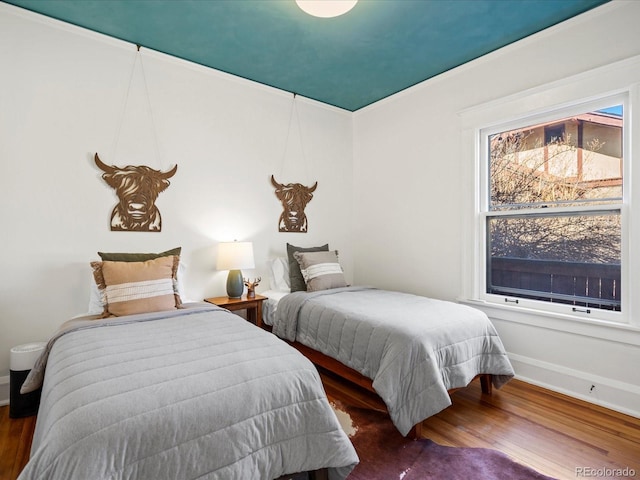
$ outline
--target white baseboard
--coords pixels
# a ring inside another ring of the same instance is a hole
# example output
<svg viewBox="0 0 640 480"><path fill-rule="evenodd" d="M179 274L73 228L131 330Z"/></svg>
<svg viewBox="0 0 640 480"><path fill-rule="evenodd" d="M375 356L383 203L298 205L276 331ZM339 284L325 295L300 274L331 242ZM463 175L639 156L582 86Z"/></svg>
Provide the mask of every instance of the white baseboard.
<svg viewBox="0 0 640 480"><path fill-rule="evenodd" d="M10 396L10 376L4 376L0 378L0 406L8 405Z"/></svg>
<svg viewBox="0 0 640 480"><path fill-rule="evenodd" d="M516 378L529 383L622 413L640 418L640 387L635 385L595 375L527 357L509 353L509 357L516 372Z"/></svg>

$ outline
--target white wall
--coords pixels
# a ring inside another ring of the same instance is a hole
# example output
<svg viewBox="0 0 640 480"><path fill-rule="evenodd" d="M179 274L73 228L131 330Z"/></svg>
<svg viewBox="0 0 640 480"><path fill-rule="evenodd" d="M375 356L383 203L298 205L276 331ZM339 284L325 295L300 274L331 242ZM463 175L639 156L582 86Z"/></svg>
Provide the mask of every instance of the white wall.
<svg viewBox="0 0 640 480"><path fill-rule="evenodd" d="M354 114L354 216L356 223L355 282L408 291L451 300L462 298L468 293L467 278L473 266L468 264L468 221L472 218L474 178L473 149L463 129L461 115L470 109L599 67L640 55L640 2L615 1L377 103ZM488 312L501 335L519 376L526 380L640 416L640 329L612 329L595 325L586 327L570 322L519 316L494 309ZM620 80L627 85L640 82L640 74ZM542 92L535 101L544 100Z"/></svg>
<svg viewBox="0 0 640 480"><path fill-rule="evenodd" d="M254 241L256 269L243 274L264 277L258 292L268 287L265 266L269 257L286 255L285 243L306 246L328 243L339 250L349 282L353 278L352 241L352 113L296 97L300 131L295 120L284 155L293 95L142 49L142 59L147 80L152 116L147 111L147 98L139 66L134 74L126 110L124 104L136 51L135 47L0 3L0 263L4 269L0 283L0 404L6 397L10 347L28 342L44 340L66 319L87 310L90 276L88 261L98 259L96 251L159 251L182 245L187 269L186 286L189 299L225 294L226 272L215 272L216 243L235 239ZM116 202L115 194L103 181L91 158L96 151L106 164L145 165L165 170L177 163L178 171L156 202L163 219L162 233L110 232L108 219ZM277 223L281 208L270 182L271 173L280 181L320 184L306 210L310 233L278 233Z"/></svg>

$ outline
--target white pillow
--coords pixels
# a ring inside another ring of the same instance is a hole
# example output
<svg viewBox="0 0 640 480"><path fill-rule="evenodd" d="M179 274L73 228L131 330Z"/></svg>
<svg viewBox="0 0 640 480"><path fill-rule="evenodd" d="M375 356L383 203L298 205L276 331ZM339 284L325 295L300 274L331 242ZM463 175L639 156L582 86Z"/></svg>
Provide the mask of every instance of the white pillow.
<svg viewBox="0 0 640 480"><path fill-rule="evenodd" d="M268 261L270 277L270 284L271 290L282 291L290 291L289 265L287 257L278 257Z"/></svg>
<svg viewBox="0 0 640 480"><path fill-rule="evenodd" d="M88 307L87 315L99 315L104 312L104 308L100 292L96 283L92 277L90 288L90 297Z"/></svg>

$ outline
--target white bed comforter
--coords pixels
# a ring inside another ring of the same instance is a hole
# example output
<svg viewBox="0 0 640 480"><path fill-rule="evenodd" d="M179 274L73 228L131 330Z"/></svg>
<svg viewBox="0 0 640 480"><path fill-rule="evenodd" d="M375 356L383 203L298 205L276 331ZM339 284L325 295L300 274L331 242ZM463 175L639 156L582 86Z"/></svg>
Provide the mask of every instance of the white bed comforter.
<svg viewBox="0 0 640 480"><path fill-rule="evenodd" d="M500 338L486 315L477 309L454 303L404 293L381 290L365 287L348 287L316 292L293 292L279 301L272 332L285 339L299 342L337 360L373 380L373 387L387 405L392 421L402 434L406 435L415 424L452 404L447 390L466 386L477 374L493 374L493 386L499 388L513 377L514 373Z"/></svg>
<svg viewBox="0 0 640 480"><path fill-rule="evenodd" d="M315 367L294 349L275 337L225 310L210 306L116 319L81 321L53 338L40 363L26 383L33 389L39 383L37 370L46 367L41 403L29 461L19 478L23 480L89 480L112 479L163 480L212 479L273 479L286 474L329 467L330 478L344 479L358 461L355 450L340 426L328 402Z"/></svg>

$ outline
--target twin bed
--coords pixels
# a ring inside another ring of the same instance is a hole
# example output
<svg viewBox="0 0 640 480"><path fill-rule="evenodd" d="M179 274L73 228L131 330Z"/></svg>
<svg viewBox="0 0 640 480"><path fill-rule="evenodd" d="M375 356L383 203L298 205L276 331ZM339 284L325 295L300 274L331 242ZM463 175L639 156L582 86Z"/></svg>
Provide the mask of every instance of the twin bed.
<svg viewBox="0 0 640 480"><path fill-rule="evenodd" d="M459 304L415 295L363 286L348 286L339 263L338 252L329 250L328 244L318 247L302 248L287 244L288 257L272 259L269 265L271 290L261 293L269 299L265 302L263 321L273 333L289 342L317 365L379 395L386 405L392 421L401 434L420 437L421 421L451 405L450 392L466 386L477 377L481 380L483 393L491 393L492 386L499 388L515 375L498 333L486 315L479 310Z"/></svg>
<svg viewBox="0 0 640 480"><path fill-rule="evenodd" d="M177 279L179 252L169 251L144 261L137 257L96 262L94 272L104 309L101 315L78 318L64 324L53 337L24 384L22 393L42 387L42 398L29 461L19 479L123 478L186 479L277 479L308 471L302 478L345 479L358 462L357 454L333 413L314 364L300 350L321 366L324 358L337 371L377 392L385 402L395 425L404 436L425 418L450 405L448 390L465 386L477 375L487 375L498 388L514 375L494 326L479 311L452 303L365 287L336 286L326 275L339 275L331 267L305 284L324 287L311 291L270 290L263 317L273 334L209 303L181 304Z"/></svg>
<svg viewBox="0 0 640 480"><path fill-rule="evenodd" d="M512 378L514 373L498 334L486 316L479 310L449 302L403 293L364 287L344 287L313 292L292 292L279 300L275 313L266 320L272 323L273 333L289 342L317 364L379 395L386 405L391 419L402 435L420 436L421 421L451 405L449 392L467 385L479 376L485 393L490 393L491 386L499 388Z"/></svg>
<svg viewBox="0 0 640 480"><path fill-rule="evenodd" d="M317 370L311 362L285 342L228 311L207 303L183 304L179 292L180 248L156 254L101 254L102 262L92 262L97 298L89 302L100 304L95 315L73 319L65 324L53 335L22 387L23 394L43 387L29 461L19 476L19 480L182 479L208 479L231 480L291 478L312 478L345 479L359 459L328 401Z"/></svg>
<svg viewBox="0 0 640 480"><path fill-rule="evenodd" d="M355 451L341 428L327 399L315 366L294 349L271 334L250 324L238 316L212 305L194 304L176 310L103 319L76 320L66 325L49 343L41 362L32 370L29 387L36 388L46 361L41 403L29 461L19 479L222 479L277 478L299 472L311 472L319 478L344 479L358 461Z"/></svg>

